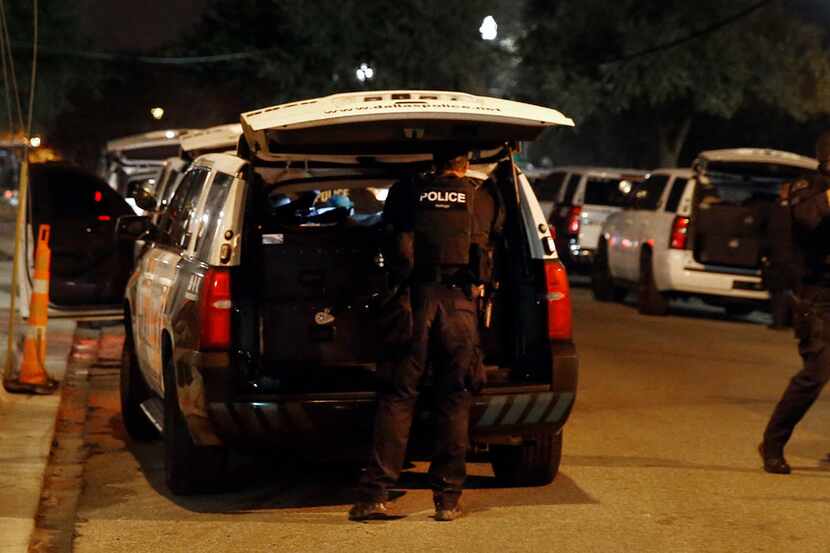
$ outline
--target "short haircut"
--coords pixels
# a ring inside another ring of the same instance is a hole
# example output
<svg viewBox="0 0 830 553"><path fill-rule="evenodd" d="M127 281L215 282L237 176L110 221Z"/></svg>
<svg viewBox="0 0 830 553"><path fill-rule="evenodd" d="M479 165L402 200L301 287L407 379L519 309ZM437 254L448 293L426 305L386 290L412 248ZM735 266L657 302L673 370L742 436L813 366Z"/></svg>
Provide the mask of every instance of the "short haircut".
<svg viewBox="0 0 830 553"><path fill-rule="evenodd" d="M467 149L458 147L448 147L433 153L433 158L438 170L459 170L464 168L468 162L468 156L469 152Z"/></svg>

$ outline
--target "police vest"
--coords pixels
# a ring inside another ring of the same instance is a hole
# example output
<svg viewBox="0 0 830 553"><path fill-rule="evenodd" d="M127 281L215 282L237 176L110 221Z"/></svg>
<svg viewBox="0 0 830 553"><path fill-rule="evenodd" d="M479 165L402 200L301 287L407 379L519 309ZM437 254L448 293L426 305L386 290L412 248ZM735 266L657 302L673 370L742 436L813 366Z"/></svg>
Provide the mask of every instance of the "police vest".
<svg viewBox="0 0 830 553"><path fill-rule="evenodd" d="M415 265L419 267L452 266L467 265L470 260L470 250L473 227L473 208L475 188L469 178L439 177L423 183L416 188L415 225Z"/></svg>

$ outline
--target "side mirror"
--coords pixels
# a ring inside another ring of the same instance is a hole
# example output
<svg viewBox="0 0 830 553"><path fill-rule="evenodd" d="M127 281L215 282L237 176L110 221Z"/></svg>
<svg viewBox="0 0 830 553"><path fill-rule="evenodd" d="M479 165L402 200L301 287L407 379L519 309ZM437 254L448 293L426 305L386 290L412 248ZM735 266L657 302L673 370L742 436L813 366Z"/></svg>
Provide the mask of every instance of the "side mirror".
<svg viewBox="0 0 830 553"><path fill-rule="evenodd" d="M137 206L143 210L148 211L153 211L157 205L157 201L154 194L155 192L153 184L149 181L145 181L138 186L134 192L133 197Z"/></svg>
<svg viewBox="0 0 830 553"><path fill-rule="evenodd" d="M126 215L118 218L116 225L115 233L118 240L129 241L135 241L147 233L152 232L155 228L149 217L136 215Z"/></svg>

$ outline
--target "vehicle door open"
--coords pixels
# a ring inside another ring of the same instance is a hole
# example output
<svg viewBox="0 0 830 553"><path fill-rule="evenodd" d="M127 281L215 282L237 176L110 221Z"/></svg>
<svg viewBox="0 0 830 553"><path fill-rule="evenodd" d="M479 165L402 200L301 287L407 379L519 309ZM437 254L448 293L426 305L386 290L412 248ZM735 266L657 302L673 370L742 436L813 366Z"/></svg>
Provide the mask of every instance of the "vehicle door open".
<svg viewBox="0 0 830 553"><path fill-rule="evenodd" d="M38 236L40 225L50 224L51 271L50 286L50 315L80 317L120 317L126 282L132 270L132 244L116 239L116 226L119 218L134 213L124 200L101 179L79 168L63 163L32 164L30 171L30 215L27 219L27 232L23 243L24 261L21 265L21 306L24 316L28 316L28 299L31 292L35 243L33 237Z"/></svg>

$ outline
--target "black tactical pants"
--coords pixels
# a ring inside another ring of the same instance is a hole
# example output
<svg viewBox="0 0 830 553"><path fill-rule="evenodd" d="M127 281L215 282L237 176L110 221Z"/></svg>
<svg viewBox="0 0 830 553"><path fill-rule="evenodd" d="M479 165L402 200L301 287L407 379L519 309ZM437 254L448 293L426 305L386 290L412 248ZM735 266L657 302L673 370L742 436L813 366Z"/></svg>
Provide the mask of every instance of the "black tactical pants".
<svg viewBox="0 0 830 553"><path fill-rule="evenodd" d="M828 290L808 291L807 306L812 306L809 310L805 307L795 309L793 325L799 338L799 352L803 360L803 368L792 378L781 399L774 410L764 434L764 441L767 451L772 454L780 453L789 439L795 427L819 396L826 383L830 380L830 305L824 303L830 294Z"/></svg>
<svg viewBox="0 0 830 553"><path fill-rule="evenodd" d="M428 359L432 362L436 409L435 448L429 472L436 502L449 507L454 506L461 494L466 475L465 457L468 445L469 415L474 375L479 374L480 359L476 310L474 304L461 289L440 284L424 284L412 289L413 339L410 347L385 378L380 391L374 431L373 452L361 483L362 499L366 501L386 501L388 489L396 483L402 469L419 386L425 373Z"/></svg>
<svg viewBox="0 0 830 553"><path fill-rule="evenodd" d="M771 289L769 290L770 300L770 309L772 317L772 327L785 327L791 325L791 309L790 300L791 290L783 289Z"/></svg>

